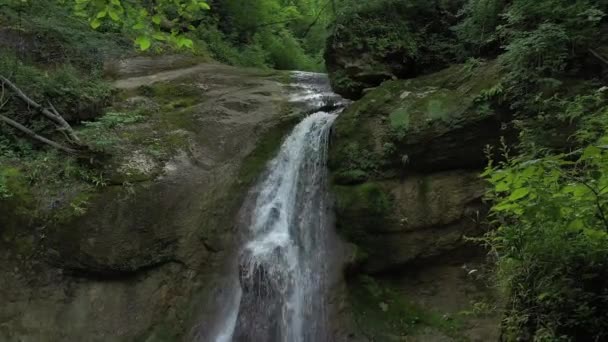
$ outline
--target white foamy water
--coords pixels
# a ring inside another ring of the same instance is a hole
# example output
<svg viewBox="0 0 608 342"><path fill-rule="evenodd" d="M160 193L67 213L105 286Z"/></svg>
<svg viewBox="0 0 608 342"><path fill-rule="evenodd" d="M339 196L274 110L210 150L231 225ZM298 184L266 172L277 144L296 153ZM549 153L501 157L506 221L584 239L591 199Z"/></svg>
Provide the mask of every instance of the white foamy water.
<svg viewBox="0 0 608 342"><path fill-rule="evenodd" d="M326 162L330 129L340 110L330 112L318 111L305 117L284 141L277 156L268 164L266 172L252 191L250 198L245 205L249 209L243 224L245 242L239 255L238 270L230 303L226 303L222 316L223 322L214 336L216 342L244 341L285 342L329 341L327 306L326 302L329 283L329 248L332 231L331 210L327 192L327 173ZM298 82L293 86L292 102L301 103L310 108L321 108L331 101L333 107L342 99L330 91L326 75L298 72L293 75Z"/></svg>

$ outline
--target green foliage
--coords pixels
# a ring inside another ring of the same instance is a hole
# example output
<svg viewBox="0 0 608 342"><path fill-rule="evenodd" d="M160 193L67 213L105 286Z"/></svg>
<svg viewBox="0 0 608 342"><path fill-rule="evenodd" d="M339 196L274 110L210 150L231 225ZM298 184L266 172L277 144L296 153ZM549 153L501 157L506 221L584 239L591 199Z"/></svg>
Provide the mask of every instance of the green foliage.
<svg viewBox="0 0 608 342"><path fill-rule="evenodd" d="M231 0L213 5L212 17L197 31L197 35L212 54L220 60L233 64L249 66L266 66L279 69L322 70L322 65L320 57L324 48L326 34L325 25L330 13L322 1L310 0L297 1L289 4L276 0L268 0L249 2Z"/></svg>
<svg viewBox="0 0 608 342"><path fill-rule="evenodd" d="M39 0L33 1L15 1L6 7L0 7L0 22L7 21L14 27L25 27L28 34L20 39L29 39L29 33L44 40L45 44L32 46L27 53L46 64L68 62L77 66L85 66L90 70L101 67L105 56L118 57L132 41L139 50L159 52L163 50L189 50L197 54L208 54L228 64L287 69L322 70L321 58L327 34L326 28L332 15L327 2L318 0L299 0L290 5L278 0L268 0L251 2L231 1L216 3L194 0L144 2L113 0Z"/></svg>
<svg viewBox="0 0 608 342"><path fill-rule="evenodd" d="M118 129L122 129L127 125L142 121L145 117L137 112L109 112L95 121L91 121L83 122L84 126L79 132L90 147L95 150L102 151L111 152L120 141L120 137L118 135Z"/></svg>
<svg viewBox="0 0 608 342"><path fill-rule="evenodd" d="M535 114L536 106L530 106L539 96L543 97L548 85L554 87L559 85L556 79L560 79L581 71L582 62L590 49L603 45L603 40L594 37L601 37L601 23L608 9L606 1L590 0L569 1L563 0L543 0L539 1L519 0L508 2L500 0L470 0L461 12L462 20L454 28L463 44L468 47L468 55L478 56L483 54L500 55L500 60L507 72L504 83L504 96L511 104L512 108L525 114Z"/></svg>
<svg viewBox="0 0 608 342"><path fill-rule="evenodd" d="M121 32L108 30L101 32L91 29L86 20L75 16L69 9L61 5L55 0L38 0L24 2L18 1L12 6L0 7L0 24L7 29L3 33L6 38L3 54L11 54L11 49L22 62L50 66L54 66L66 63L88 72L94 72L102 68L104 59L116 57L128 46L129 41Z"/></svg>
<svg viewBox="0 0 608 342"><path fill-rule="evenodd" d="M357 331L374 341L387 341L394 340L398 335L402 340L406 336L415 336L417 332L430 328L438 331L459 341L465 339L457 333L463 323L456 319L447 320L439 313L426 310L417 305L403 293L399 291L398 286L380 278L375 278L367 276L361 276L349 282L348 294L353 306L354 317Z"/></svg>
<svg viewBox="0 0 608 342"><path fill-rule="evenodd" d="M96 74L90 74L79 70L69 64L65 64L48 71L29 64L25 64L13 56L0 54L0 74L6 76L19 87L31 98L41 104L46 104L50 101L67 120L75 122L85 119L92 119L101 114L111 97L111 87ZM11 93L7 91L9 101L3 111L19 119L23 122L36 118L37 114Z"/></svg>
<svg viewBox="0 0 608 342"><path fill-rule="evenodd" d="M515 157L511 156L507 148L502 148L505 160L497 165L490 163L483 176L493 185L487 197L493 201L492 220L499 228L487 235L487 242L498 254L499 277L511 300L503 323L509 340L532 337L536 340L604 340L608 335L608 296L606 279L608 275L608 215L608 140L605 121L602 128L604 135L586 147L568 154L547 154L536 156L525 153ZM577 107L566 116L576 117L580 108L591 99L579 97L572 102L571 107ZM596 122L594 117L582 118L580 133L584 132L591 122ZM584 133L581 141L588 141L595 134Z"/></svg>
<svg viewBox="0 0 608 342"><path fill-rule="evenodd" d="M500 22L500 16L505 5L505 0L469 0L457 14L464 19L456 25L453 28L457 35L461 44L465 44L465 49L476 54L481 54L483 50L489 46L496 46L499 36L496 29Z"/></svg>
<svg viewBox="0 0 608 342"><path fill-rule="evenodd" d="M454 48L453 34L448 29L453 23L452 14L459 5L460 1L447 2L422 0L408 1L381 0L368 2L347 2L337 19L334 39L353 46L353 50L372 54L376 56L375 60L382 61L392 56L399 55L404 63L415 61L420 68L437 68L453 58Z"/></svg>
<svg viewBox="0 0 608 342"><path fill-rule="evenodd" d="M153 41L166 42L179 48L193 48L193 41L182 34L184 30L190 31L195 29L194 23L200 20L206 10L211 9L205 0L164 0L149 2L114 0L61 0L61 2L71 6L76 16L89 19L90 25L93 29L99 29L103 24L110 25L116 25L127 28L126 32L129 32L136 36L135 43L143 52L151 47Z"/></svg>
<svg viewBox="0 0 608 342"><path fill-rule="evenodd" d="M12 197L12 193L9 188L8 185L8 180L7 180L5 175L3 174L1 175L0 176L0 201L6 199L10 198Z"/></svg>

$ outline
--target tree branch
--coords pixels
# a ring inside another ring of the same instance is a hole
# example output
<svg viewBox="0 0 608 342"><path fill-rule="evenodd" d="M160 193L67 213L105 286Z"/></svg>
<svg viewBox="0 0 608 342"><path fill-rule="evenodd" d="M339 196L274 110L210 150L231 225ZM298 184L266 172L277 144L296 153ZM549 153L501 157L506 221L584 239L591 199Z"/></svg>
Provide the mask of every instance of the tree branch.
<svg viewBox="0 0 608 342"><path fill-rule="evenodd" d="M590 48L590 49L587 50L595 57L603 63L608 66L608 59L605 58L596 51L595 50Z"/></svg>
<svg viewBox="0 0 608 342"><path fill-rule="evenodd" d="M601 205L600 198L600 192L599 192L590 185L584 181L583 180L579 180L579 182L589 189L595 196L596 207L597 207L599 214L600 218L603 222L605 227L605 230L608 231L608 220Z"/></svg>
<svg viewBox="0 0 608 342"><path fill-rule="evenodd" d="M331 0L328 0L326 3L320 10L316 17L310 25L309 25L304 34L303 37L306 37L312 28L317 22L320 18L323 13L328 6L330 4Z"/></svg>
<svg viewBox="0 0 608 342"><path fill-rule="evenodd" d="M4 100L5 94L5 88L3 82L0 86L1 90L0 95L0 109L1 109L8 103L9 99Z"/></svg>
<svg viewBox="0 0 608 342"><path fill-rule="evenodd" d="M51 109L46 108L36 102L30 98L19 88L4 76L0 75L0 80L3 84L8 86L17 96L20 99L28 105L39 111L41 113L47 118L53 122L62 130L66 133L70 141L75 144L80 145L80 140L75 133L70 125L65 120L55 109L52 105L50 105Z"/></svg>
<svg viewBox="0 0 608 342"><path fill-rule="evenodd" d="M70 154L77 154L78 152L77 150L67 147L48 139L37 134L31 130L15 121L5 116L0 114L0 121L4 122L10 126L20 131L25 134L32 139L36 140L43 143Z"/></svg>

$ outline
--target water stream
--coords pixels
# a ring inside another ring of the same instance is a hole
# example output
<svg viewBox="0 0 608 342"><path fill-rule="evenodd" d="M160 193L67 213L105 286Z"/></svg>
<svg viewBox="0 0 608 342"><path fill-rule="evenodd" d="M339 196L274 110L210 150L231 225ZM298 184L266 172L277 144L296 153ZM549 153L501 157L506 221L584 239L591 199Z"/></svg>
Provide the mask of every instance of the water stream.
<svg viewBox="0 0 608 342"><path fill-rule="evenodd" d="M231 297L221 314L222 321L214 335L216 342L243 342L247 341L286 342L330 341L329 310L327 302L334 264L335 241L331 206L327 189L327 170L326 166L328 142L331 127L341 109L327 109L340 107L341 99L331 92L326 75L299 72L294 74L295 80L291 100L311 113L297 125L283 143L276 157L268 164L267 171L252 190L246 205L242 225L245 234L230 290Z"/></svg>

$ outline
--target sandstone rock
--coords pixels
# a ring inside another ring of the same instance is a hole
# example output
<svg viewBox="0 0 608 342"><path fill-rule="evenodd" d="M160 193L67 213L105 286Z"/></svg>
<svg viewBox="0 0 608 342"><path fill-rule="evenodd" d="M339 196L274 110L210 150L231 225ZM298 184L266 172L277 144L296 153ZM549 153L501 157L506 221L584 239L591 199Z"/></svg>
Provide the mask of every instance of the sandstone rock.
<svg viewBox="0 0 608 342"><path fill-rule="evenodd" d="M467 245L464 236L476 236L483 232L482 219L487 211L480 200L486 188L476 171L450 171L448 172L412 176L402 180L391 180L354 186L341 186L336 188L338 230L361 248L359 261L364 271L373 273L391 270L409 263L441 255Z"/></svg>

